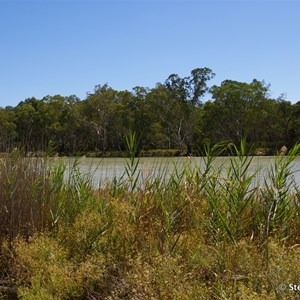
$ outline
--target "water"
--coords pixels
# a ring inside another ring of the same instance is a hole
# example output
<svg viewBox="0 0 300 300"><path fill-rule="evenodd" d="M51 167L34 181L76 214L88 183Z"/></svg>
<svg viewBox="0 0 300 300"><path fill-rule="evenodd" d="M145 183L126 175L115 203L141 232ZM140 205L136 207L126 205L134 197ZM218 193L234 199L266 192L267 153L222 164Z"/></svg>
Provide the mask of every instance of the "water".
<svg viewBox="0 0 300 300"><path fill-rule="evenodd" d="M160 178L165 180L169 179L176 169L179 170L188 167L192 170L196 167L203 169L205 165L203 157L174 157L170 158L162 157L150 157L141 157L138 165L137 172L140 172L140 180L143 181L147 179ZM79 165L81 173L88 174L92 177L93 184L96 188L115 179L120 179L124 173L127 159L123 158L87 158L83 157L79 159ZM251 163L249 170L249 173L254 172L259 169L255 179L256 184L262 183L269 169L274 162L274 157L253 157ZM226 169L229 165L229 157L217 157L214 162L214 168L221 168L223 175L226 175ZM296 172L293 175L296 182L300 184L300 158L297 158L293 163L292 170ZM61 160L70 167L74 164L75 158L58 158L59 162ZM124 177L125 180L126 175Z"/></svg>

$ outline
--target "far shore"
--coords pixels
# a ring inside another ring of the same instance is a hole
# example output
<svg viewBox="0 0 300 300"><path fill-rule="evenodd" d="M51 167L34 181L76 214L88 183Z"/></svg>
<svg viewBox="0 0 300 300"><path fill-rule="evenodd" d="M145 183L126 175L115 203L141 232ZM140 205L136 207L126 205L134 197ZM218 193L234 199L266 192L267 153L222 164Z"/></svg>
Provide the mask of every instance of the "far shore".
<svg viewBox="0 0 300 300"><path fill-rule="evenodd" d="M75 153L63 153L65 152L59 153L54 151L50 152L44 151L38 151L34 152L28 152L23 156L30 157L75 157L102 158L124 158L128 157L127 152L125 151L82 151ZM191 156L195 157L204 156L200 151L192 151L192 153L189 153L185 150L181 151L177 149L152 149L148 150L142 150L136 154L136 156L143 157L186 157ZM257 148L249 151L248 154L250 156L272 156L280 153L280 149L270 148ZM0 157L4 157L13 152L17 151L21 154L25 153L22 150L18 151L16 147L13 151L7 152L0 152ZM230 153L224 152L221 156L226 156L230 155Z"/></svg>

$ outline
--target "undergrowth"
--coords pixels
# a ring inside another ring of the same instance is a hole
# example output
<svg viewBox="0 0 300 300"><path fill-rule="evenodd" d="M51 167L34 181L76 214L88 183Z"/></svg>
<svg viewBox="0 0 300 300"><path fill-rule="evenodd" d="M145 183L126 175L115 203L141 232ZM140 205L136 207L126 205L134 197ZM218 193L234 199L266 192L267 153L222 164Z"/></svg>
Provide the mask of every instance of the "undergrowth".
<svg viewBox="0 0 300 300"><path fill-rule="evenodd" d="M295 299L300 298L300 292L289 290L289 284L300 284L300 253L299 190L293 176L292 166L299 153L300 145L295 145L286 156L277 156L262 182L255 182L256 171L250 171L251 158L246 155L246 144L243 139L239 146L221 144L205 149L204 164L200 166L186 165L182 168L178 168L168 177L164 175L142 179L138 168L139 159L135 157L135 141L132 135L127 141L129 157L122 177L98 189L94 188L90 177L81 173L78 159L67 171L67 166L47 158L24 158L16 151L9 156L0 160L0 299L158 299ZM213 160L224 151L225 146L230 151L229 164L217 167Z"/></svg>

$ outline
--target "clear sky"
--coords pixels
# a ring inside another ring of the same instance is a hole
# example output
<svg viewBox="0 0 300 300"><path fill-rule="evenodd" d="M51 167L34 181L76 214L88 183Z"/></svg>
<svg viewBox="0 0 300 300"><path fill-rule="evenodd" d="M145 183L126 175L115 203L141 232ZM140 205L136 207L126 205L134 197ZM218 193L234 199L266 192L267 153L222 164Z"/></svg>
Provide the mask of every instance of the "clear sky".
<svg viewBox="0 0 300 300"><path fill-rule="evenodd" d="M210 67L216 74L216 78L209 84L218 84L227 79L249 82L255 78L271 84L272 97L277 98L282 93L286 93L286 99L294 103L300 99L300 1L261 1L257 0L249 1L242 0L238 1L170 1L149 0L135 1L71 1L43 1L6 1L0 0L0 106L15 105L29 97L41 98L47 95L76 95L82 99L86 98L86 93L93 90L95 85L108 83L113 88L119 90L130 90L136 86L154 87L157 82L163 82L170 74L175 73L182 77L189 75L192 69L200 67Z"/></svg>

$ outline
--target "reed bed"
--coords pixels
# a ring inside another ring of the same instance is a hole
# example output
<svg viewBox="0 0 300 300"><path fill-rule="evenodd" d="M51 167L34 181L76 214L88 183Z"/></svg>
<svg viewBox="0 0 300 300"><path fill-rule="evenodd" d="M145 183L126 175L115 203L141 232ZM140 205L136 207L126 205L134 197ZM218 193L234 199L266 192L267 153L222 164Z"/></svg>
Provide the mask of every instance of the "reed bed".
<svg viewBox="0 0 300 300"><path fill-rule="evenodd" d="M246 144L243 139L239 145L228 145L224 143L205 148L204 165L192 167L188 164L174 170L170 177L163 171L156 177L143 177L139 169L139 158L135 156L135 139L133 134L126 140L129 157L123 175L98 188L94 188L91 177L81 172L77 160L70 166L66 177L66 165L49 161L47 157L36 159L23 158L17 151L0 160L0 299L197 299L300 299L300 291L296 290L300 282L300 251L299 190L293 176L293 163L300 152L300 145L296 145L284 156L277 155L261 183L255 180L256 172L250 171L251 157L247 156ZM231 153L226 171L214 164L214 160L226 149Z"/></svg>

